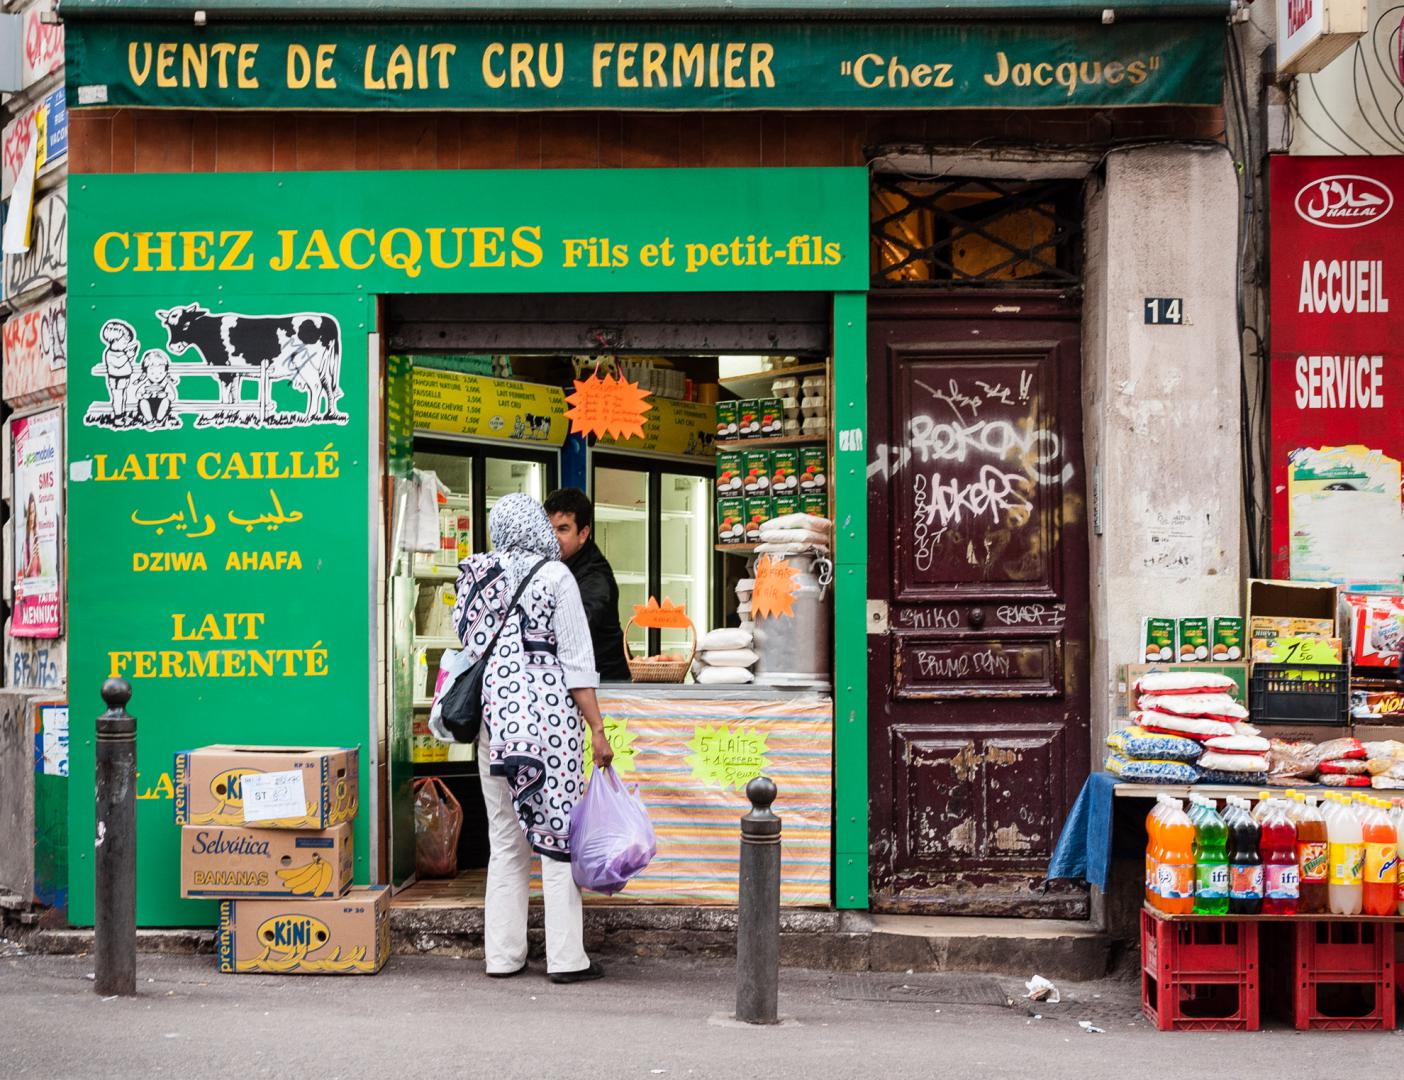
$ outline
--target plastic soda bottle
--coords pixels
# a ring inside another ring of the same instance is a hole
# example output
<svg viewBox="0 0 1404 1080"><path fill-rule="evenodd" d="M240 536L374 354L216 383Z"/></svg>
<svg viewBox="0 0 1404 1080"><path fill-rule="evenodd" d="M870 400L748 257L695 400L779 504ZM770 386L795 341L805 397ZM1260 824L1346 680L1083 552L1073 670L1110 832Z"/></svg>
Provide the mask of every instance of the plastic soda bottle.
<svg viewBox="0 0 1404 1080"><path fill-rule="evenodd" d="M1365 849L1362 906L1363 913L1370 915L1394 915L1397 911L1398 868L1399 864L1397 831L1384 812L1382 800L1371 798L1366 801L1366 815L1362 823L1362 837Z"/></svg>
<svg viewBox="0 0 1404 1080"><path fill-rule="evenodd" d="M1364 859L1363 832L1359 821L1343 797L1333 796L1333 809L1327 819L1329 865L1328 896L1331 913L1353 915L1362 913Z"/></svg>
<svg viewBox="0 0 1404 1080"><path fill-rule="evenodd" d="M1195 914L1220 915L1228 913L1229 891L1229 875L1227 851L1227 828L1224 820L1206 799L1201 804L1201 812L1197 820L1194 851L1195 859L1195 892L1193 910Z"/></svg>
<svg viewBox="0 0 1404 1080"><path fill-rule="evenodd" d="M1266 790L1260 790L1258 793L1258 801L1251 814L1252 820L1259 826L1267 814L1270 797L1270 792Z"/></svg>
<svg viewBox="0 0 1404 1080"><path fill-rule="evenodd" d="M1298 912L1304 914L1320 914L1328 912L1328 854L1326 825L1314 797L1306 797L1305 804L1298 821L1296 841L1299 876L1299 895Z"/></svg>
<svg viewBox="0 0 1404 1080"><path fill-rule="evenodd" d="M1274 799L1261 827L1261 850L1264 867L1264 889L1262 910L1265 915L1289 915L1297 913L1299 904L1299 875L1296 850L1296 828L1287 815L1287 802Z"/></svg>
<svg viewBox="0 0 1404 1080"><path fill-rule="evenodd" d="M1195 863L1194 858L1195 827L1185 812L1181 800L1173 800L1161 827L1162 843L1162 860L1159 868L1160 896L1160 908L1168 914L1189 914L1193 912Z"/></svg>
<svg viewBox="0 0 1404 1080"><path fill-rule="evenodd" d="M1399 800L1394 800L1393 806L1397 840L1396 850L1400 866L1404 866L1404 803ZM1399 875L1397 898L1397 910L1399 915L1404 915L1404 874Z"/></svg>
<svg viewBox="0 0 1404 1080"><path fill-rule="evenodd" d="M1261 912L1264 879L1262 861L1259 849L1260 829L1251 816L1245 813L1239 817L1229 829L1230 896L1229 909L1230 914L1255 915Z"/></svg>
<svg viewBox="0 0 1404 1080"><path fill-rule="evenodd" d="M1167 812L1169 797L1163 794L1157 796L1155 804L1148 816L1146 824L1147 834L1145 881L1145 900L1154 907L1159 907L1159 885L1158 878L1161 859L1161 842L1160 829Z"/></svg>

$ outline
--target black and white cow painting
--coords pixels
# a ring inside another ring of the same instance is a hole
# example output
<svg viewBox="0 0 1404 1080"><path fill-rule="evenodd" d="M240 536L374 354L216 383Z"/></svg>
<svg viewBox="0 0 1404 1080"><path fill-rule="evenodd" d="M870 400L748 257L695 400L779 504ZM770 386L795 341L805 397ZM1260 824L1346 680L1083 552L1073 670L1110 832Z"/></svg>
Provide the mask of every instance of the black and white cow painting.
<svg viewBox="0 0 1404 1080"><path fill-rule="evenodd" d="M287 381L308 396L302 423L324 422L343 423L348 419L336 407L343 393L340 387L341 339L338 321L328 314L248 315L230 312L213 313L195 303L155 312L167 335L169 352L178 357L193 348L211 367L241 367L243 371L216 372L222 405L233 406L240 400L241 379L260 375L266 366L269 380Z"/></svg>

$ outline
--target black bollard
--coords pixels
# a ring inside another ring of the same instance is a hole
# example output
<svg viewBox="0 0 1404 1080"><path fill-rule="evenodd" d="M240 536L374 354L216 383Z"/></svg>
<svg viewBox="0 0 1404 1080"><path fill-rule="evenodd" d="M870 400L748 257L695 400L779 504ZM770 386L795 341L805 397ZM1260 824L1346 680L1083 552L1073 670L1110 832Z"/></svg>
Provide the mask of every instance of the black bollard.
<svg viewBox="0 0 1404 1080"><path fill-rule="evenodd" d="M136 721L124 709L131 696L131 687L125 680L113 678L104 682L101 693L108 708L97 720L96 765L95 907L95 992L101 996L136 995L136 823L135 819Z"/></svg>
<svg viewBox="0 0 1404 1080"><path fill-rule="evenodd" d="M752 804L751 812L741 818L737 951L737 994L736 1019L753 1024L774 1024L778 1022L779 921L781 846L781 819L770 810L777 794L776 784L767 777L758 777L747 784L746 793Z"/></svg>

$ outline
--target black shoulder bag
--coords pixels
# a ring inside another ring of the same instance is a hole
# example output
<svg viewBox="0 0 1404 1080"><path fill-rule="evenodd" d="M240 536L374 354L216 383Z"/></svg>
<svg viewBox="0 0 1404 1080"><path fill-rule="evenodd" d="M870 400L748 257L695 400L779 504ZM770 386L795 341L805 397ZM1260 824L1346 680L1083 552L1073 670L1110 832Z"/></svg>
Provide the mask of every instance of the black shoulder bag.
<svg viewBox="0 0 1404 1080"><path fill-rule="evenodd" d="M475 743L479 736L482 720L482 691L487 665L508 622L517 610L518 603L527 586L541 567L551 560L543 558L531 568L516 591L501 624L481 656L449 686L444 695L440 713L442 725L457 743Z"/></svg>

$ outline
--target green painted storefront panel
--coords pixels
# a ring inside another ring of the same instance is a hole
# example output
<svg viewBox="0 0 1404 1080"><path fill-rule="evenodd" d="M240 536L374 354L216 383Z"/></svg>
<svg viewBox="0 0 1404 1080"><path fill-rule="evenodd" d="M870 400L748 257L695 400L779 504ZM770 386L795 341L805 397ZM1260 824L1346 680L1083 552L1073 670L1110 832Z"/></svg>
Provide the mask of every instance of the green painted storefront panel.
<svg viewBox="0 0 1404 1080"><path fill-rule="evenodd" d="M866 635L867 560L867 406L866 294L841 294L834 297L834 391L836 526L835 609L835 902L839 908L866 908L868 903L868 669Z"/></svg>
<svg viewBox="0 0 1404 1080"><path fill-rule="evenodd" d="M469 22L223 23L75 22L67 33L67 73L70 106L297 109L616 110L1059 108L1221 103L1225 22L1221 19L1120 21L919 22Z"/></svg>
<svg viewBox="0 0 1404 1080"><path fill-rule="evenodd" d="M80 926L92 920L92 835L93 724L102 680L114 673L132 680L138 728L139 919L145 926L209 923L213 904L179 901L171 768L175 751L214 742L361 745L362 811L356 826L357 880L369 880L370 751L376 695L372 597L378 453L371 443L381 386L372 384L368 354L376 293L816 290L847 292L867 284L867 182L864 170L746 170L90 176L70 177L70 371L68 380L70 681L73 709L69 811L70 918ZM391 764L408 756L402 731L392 724Z"/></svg>

